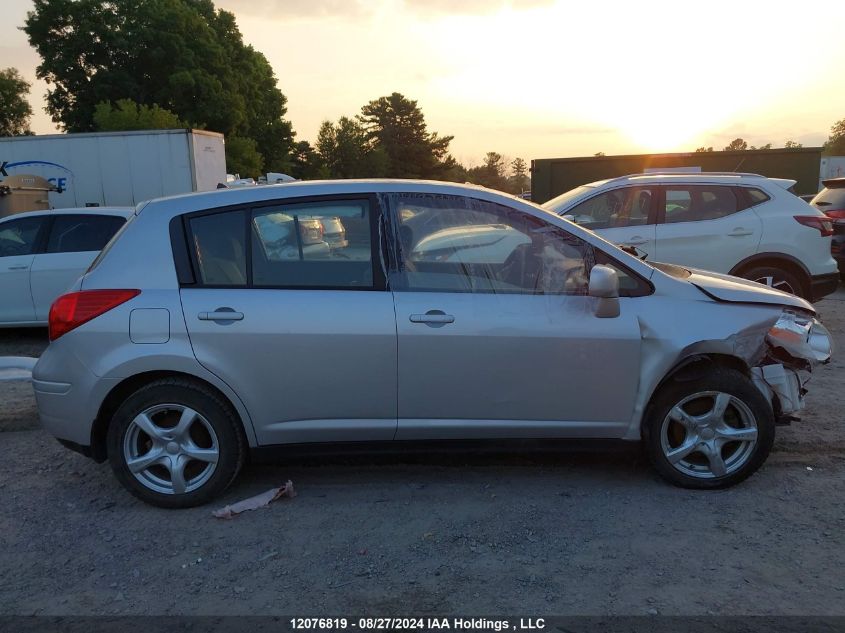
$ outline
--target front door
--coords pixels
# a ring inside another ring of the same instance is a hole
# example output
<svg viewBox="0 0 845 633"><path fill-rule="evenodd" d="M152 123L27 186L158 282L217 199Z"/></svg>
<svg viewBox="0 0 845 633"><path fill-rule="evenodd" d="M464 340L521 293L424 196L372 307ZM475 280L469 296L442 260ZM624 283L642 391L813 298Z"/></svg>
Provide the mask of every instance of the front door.
<svg viewBox="0 0 845 633"><path fill-rule="evenodd" d="M0 299L0 323L25 323L35 321L35 311L30 286L31 267L36 253L39 248L45 222L45 218L38 216L8 220L0 224Z"/></svg>
<svg viewBox="0 0 845 633"><path fill-rule="evenodd" d="M655 224L657 208L658 190L656 186L643 185L620 187L602 192L580 203L565 213L566 217L585 227L595 231L603 238L619 246L634 248L649 259L654 259L656 231Z"/></svg>
<svg viewBox="0 0 845 633"><path fill-rule="evenodd" d="M639 377L640 331L631 300L622 299L622 314L616 318L597 318L585 289L595 253L592 247L556 226L530 214L492 203L455 196L407 194L390 196L393 217L397 220L398 256L391 282L396 309L399 368L398 395L399 439L593 437L621 437L630 423Z"/></svg>
<svg viewBox="0 0 845 633"><path fill-rule="evenodd" d="M374 235L376 207L369 198L297 202L193 216L188 221L189 241L195 248L192 254L198 284L181 288L183 311L197 360L231 386L244 403L252 419L260 445L325 441L392 440L396 430L396 335L392 296L386 290ZM346 235L341 239L325 240L325 224Z"/></svg>

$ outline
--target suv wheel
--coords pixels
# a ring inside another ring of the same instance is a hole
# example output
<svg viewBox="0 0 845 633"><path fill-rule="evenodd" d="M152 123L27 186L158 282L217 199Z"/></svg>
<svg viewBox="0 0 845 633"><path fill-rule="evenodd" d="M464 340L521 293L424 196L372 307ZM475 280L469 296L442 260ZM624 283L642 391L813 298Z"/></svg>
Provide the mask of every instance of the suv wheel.
<svg viewBox="0 0 845 633"><path fill-rule="evenodd" d="M741 272L741 277L766 285L774 289L783 291L806 299L806 294L804 290L804 285L799 277L792 272L771 266L761 266Z"/></svg>
<svg viewBox="0 0 845 633"><path fill-rule="evenodd" d="M114 415L108 430L108 452L110 463L119 481L135 496L148 503L167 508L186 508L207 503L229 486L236 476L245 459L245 446L235 412L214 391L201 384L183 379L162 379L142 387L126 400Z"/></svg>
<svg viewBox="0 0 845 633"><path fill-rule="evenodd" d="M651 461L660 475L675 485L689 488L708 489L724 488L740 482L755 472L767 458L774 440L774 418L771 406L759 389L742 373L728 368L714 368L704 378L688 381L671 381L657 394L649 407L643 429L644 445Z"/></svg>

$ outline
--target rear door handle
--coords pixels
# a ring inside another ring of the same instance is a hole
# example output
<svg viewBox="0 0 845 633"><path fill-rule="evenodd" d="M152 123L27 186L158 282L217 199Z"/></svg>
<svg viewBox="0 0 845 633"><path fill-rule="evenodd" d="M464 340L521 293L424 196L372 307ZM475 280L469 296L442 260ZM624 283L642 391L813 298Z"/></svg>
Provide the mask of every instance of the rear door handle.
<svg viewBox="0 0 845 633"><path fill-rule="evenodd" d="M736 228L731 232L726 235L731 236L745 236L752 235L755 231L742 228Z"/></svg>
<svg viewBox="0 0 845 633"><path fill-rule="evenodd" d="M455 322L455 317L438 310L433 310L423 314L411 314L409 318L411 322L415 323L436 324L447 324Z"/></svg>
<svg viewBox="0 0 845 633"><path fill-rule="evenodd" d="M630 246L638 246L646 244L649 241L639 236L636 236L622 243L623 245Z"/></svg>
<svg viewBox="0 0 845 633"><path fill-rule="evenodd" d="M199 320L210 321L238 321L243 320L244 314L230 309L226 310L218 309L217 311L211 312L200 312L198 315Z"/></svg>

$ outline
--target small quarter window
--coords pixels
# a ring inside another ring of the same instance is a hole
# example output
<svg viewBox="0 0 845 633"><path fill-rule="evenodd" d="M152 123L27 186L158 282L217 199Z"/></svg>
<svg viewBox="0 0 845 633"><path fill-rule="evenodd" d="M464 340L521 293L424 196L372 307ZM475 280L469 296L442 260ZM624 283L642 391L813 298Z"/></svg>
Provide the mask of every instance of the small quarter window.
<svg viewBox="0 0 845 633"><path fill-rule="evenodd" d="M195 217L190 220L192 243L199 271L200 280L204 285L227 286L246 286L247 280L245 238L246 229L244 211L235 211Z"/></svg>
<svg viewBox="0 0 845 633"><path fill-rule="evenodd" d="M751 206L754 206L760 204L769 200L771 198L761 190L756 188L746 188L745 190L747 193L751 202Z"/></svg>

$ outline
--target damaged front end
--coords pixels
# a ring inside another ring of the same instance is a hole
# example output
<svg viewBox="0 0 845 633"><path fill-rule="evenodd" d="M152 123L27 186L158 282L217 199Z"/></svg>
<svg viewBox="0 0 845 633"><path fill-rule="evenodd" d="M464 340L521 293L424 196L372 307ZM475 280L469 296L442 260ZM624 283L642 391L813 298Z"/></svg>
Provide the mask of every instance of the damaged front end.
<svg viewBox="0 0 845 633"><path fill-rule="evenodd" d="M813 316L786 309L764 336L765 350L762 359L750 369L754 383L772 403L777 424L788 424L797 418L796 413L804 408L804 396L807 391L805 387L815 366L829 362L832 354L832 337L826 328Z"/></svg>

